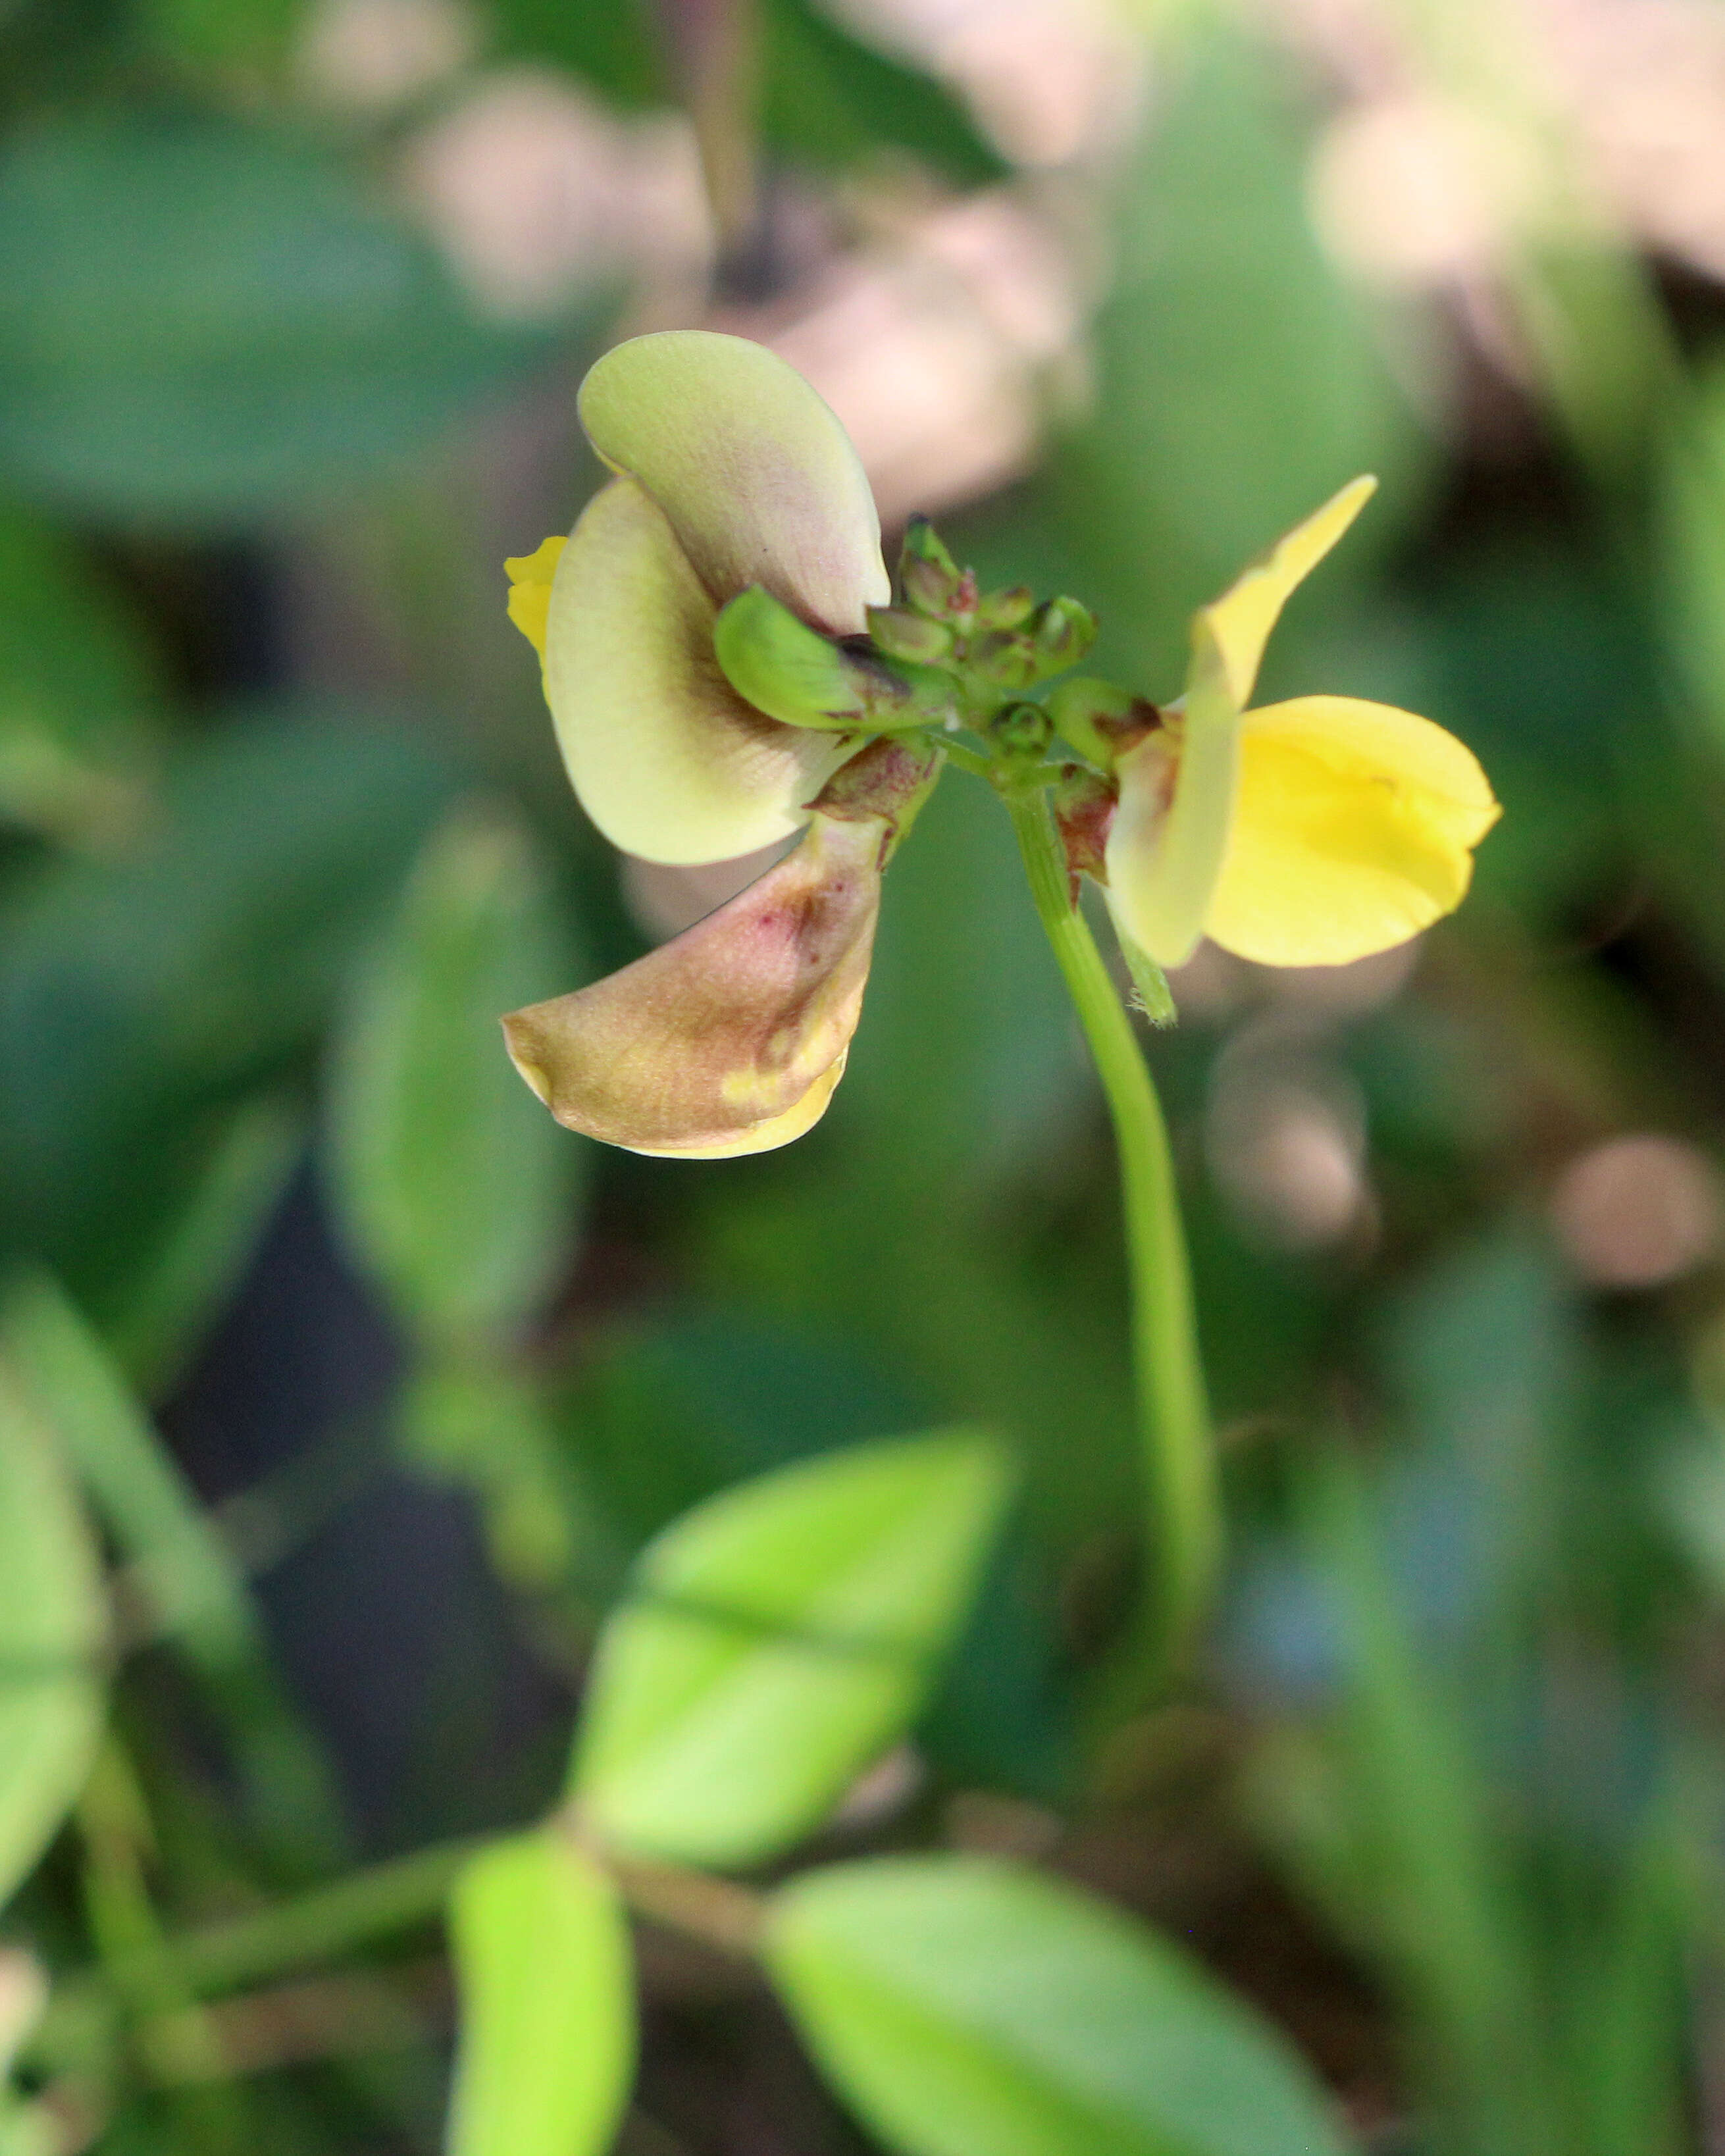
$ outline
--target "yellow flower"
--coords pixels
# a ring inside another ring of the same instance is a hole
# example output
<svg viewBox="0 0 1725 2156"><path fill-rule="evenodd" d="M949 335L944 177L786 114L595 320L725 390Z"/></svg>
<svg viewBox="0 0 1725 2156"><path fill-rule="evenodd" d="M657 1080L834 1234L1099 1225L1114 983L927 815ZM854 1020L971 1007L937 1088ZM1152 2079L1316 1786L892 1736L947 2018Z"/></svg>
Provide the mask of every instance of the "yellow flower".
<svg viewBox="0 0 1725 2156"><path fill-rule="evenodd" d="M1342 536L1376 485L1360 478L1296 527L1193 621L1191 665L1182 702L1117 759L1119 802L1104 850L1109 902L1122 930L1164 968L1183 964L1203 934L1243 957L1279 967L1344 963L1404 942L1460 904L1471 877L1471 853L1501 813L1483 772L1466 747L1432 721L1388 706L1337 696L1311 696L1251 711L1247 707L1266 640L1288 597Z"/></svg>
<svg viewBox="0 0 1725 2156"><path fill-rule="evenodd" d="M618 346L589 371L578 397L583 427L614 476L588 504L571 534L510 563L510 615L541 654L547 697L570 779L591 819L616 845L652 860L686 865L733 858L809 827L797 850L733 901L661 948L588 989L511 1014L504 1027L516 1066L561 1122L629 1150L701 1159L762 1151L788 1143L818 1121L842 1074L868 971L884 860L904 807L933 768L933 758L886 751L884 812L829 795L830 814L812 805L863 744L863 733L785 724L742 700L715 656L715 624L726 603L757 586L820 634L835 638L866 631L866 608L891 597L875 504L860 462L839 421L809 383L765 347L733 337L691 331L647 336Z"/></svg>

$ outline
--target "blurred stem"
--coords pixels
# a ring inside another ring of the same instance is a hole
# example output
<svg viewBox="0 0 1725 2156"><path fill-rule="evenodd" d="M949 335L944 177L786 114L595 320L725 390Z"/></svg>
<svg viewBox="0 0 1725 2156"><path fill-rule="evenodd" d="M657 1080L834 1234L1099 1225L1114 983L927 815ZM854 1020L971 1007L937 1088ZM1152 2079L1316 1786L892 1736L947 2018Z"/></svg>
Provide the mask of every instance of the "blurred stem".
<svg viewBox="0 0 1725 2156"><path fill-rule="evenodd" d="M139 2060L153 2081L165 2084L193 2082L203 2086L177 2091L171 2099L177 2123L173 2145L210 2156L238 2156L246 2139L245 2102L208 2014L198 2005L158 1918L145 1872L151 1831L144 1800L126 1754L111 1738L103 1748L78 1807L78 1821L85 1847L84 1892L88 1925L103 1969L130 2020Z"/></svg>
<svg viewBox="0 0 1725 2156"><path fill-rule="evenodd" d="M1101 1730L1139 1709L1177 1672L1212 1599L1222 1551L1223 1532L1214 1453L1198 1342L1188 1258L1166 1123L1132 1023L1072 894L1065 856L1045 793L1010 787L1000 789L1011 814L1034 901L1084 1029L1109 1106L1118 1152L1130 1287L1141 1468L1147 1516L1145 1525L1146 1582L1137 1615L1101 1684L1096 1708Z"/></svg>
<svg viewBox="0 0 1725 2156"><path fill-rule="evenodd" d="M760 208L757 168L756 122L760 62L760 27L755 0L659 0L659 12L680 91L694 129L716 232L721 281L752 255L757 240Z"/></svg>
<svg viewBox="0 0 1725 2156"><path fill-rule="evenodd" d="M172 1943L183 1981L195 1992L203 1995L276 1975L285 1969L332 1958L437 1915L458 1872L481 1845L464 1838L350 1874L336 1883L249 1916L181 1938Z"/></svg>

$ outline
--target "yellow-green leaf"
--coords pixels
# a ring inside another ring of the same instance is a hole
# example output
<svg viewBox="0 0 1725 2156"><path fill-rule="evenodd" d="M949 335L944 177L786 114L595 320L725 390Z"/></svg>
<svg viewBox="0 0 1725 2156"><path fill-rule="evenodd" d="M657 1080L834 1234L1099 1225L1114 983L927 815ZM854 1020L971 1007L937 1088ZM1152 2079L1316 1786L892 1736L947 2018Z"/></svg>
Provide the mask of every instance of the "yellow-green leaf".
<svg viewBox="0 0 1725 2156"><path fill-rule="evenodd" d="M1016 1866L977 1858L942 1856L855 1863L808 1874L775 1897L765 1943L769 1970L816 2058L875 2137L903 2156L1337 2156L1345 2145L1317 2081L1272 2026L1168 1940L1073 1887Z"/></svg>
<svg viewBox="0 0 1725 2156"><path fill-rule="evenodd" d="M9 1362L0 1361L0 1902L7 1898L33 1867L88 1776L100 1731L104 1696L99 1666L107 1626L105 1599L94 1540L56 1450L53 1434Z"/></svg>
<svg viewBox="0 0 1725 2156"><path fill-rule="evenodd" d="M449 2156L598 2156L610 2143L627 2097L635 2051L632 1959L626 1922L609 1877L567 1839L548 1830L497 1841L473 1859L453 1889L449 1920L459 2004L459 2031L446 2146Z"/></svg>
<svg viewBox="0 0 1725 2156"><path fill-rule="evenodd" d="M973 1431L868 1445L793 1466L734 1488L696 1509L650 1544L600 1640L576 1763L574 1792L592 1828L618 1847L691 1863L743 1866L779 1852L820 1824L859 1771L905 1732L964 1617L1009 1489L1007 1465L995 1441Z"/></svg>

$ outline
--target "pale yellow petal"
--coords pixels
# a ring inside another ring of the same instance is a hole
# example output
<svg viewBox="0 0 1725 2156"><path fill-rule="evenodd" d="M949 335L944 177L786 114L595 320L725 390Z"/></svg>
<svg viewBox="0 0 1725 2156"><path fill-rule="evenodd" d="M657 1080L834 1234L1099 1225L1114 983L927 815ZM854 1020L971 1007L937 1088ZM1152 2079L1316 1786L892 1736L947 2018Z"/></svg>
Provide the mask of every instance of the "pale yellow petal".
<svg viewBox="0 0 1725 2156"><path fill-rule="evenodd" d="M821 1119L844 1073L848 1057L847 1048L789 1109L747 1127L730 1138L707 1144L656 1147L642 1145L631 1149L652 1157L698 1160L730 1159L778 1149L801 1137Z"/></svg>
<svg viewBox="0 0 1725 2156"><path fill-rule="evenodd" d="M665 513L709 594L720 604L757 583L812 624L834 635L865 632L867 606L886 604L891 587L880 552L879 520L865 473L839 421L804 377L761 344L705 331L650 334L619 346L592 367L578 394L581 421L598 454L614 469L637 478Z"/></svg>
<svg viewBox="0 0 1725 2156"><path fill-rule="evenodd" d="M531 556L506 558L504 565L511 585L506 599L509 618L544 660L547 619L555 569L567 542L562 535L546 538Z"/></svg>
<svg viewBox="0 0 1725 2156"><path fill-rule="evenodd" d="M819 1119L838 1082L861 1006L878 911L885 820L839 821L820 815L796 850L731 902L660 948L588 988L515 1013L503 1021L511 1055L527 1082L565 1125L633 1152L691 1158L716 1158L771 1149L793 1141Z"/></svg>
<svg viewBox="0 0 1725 2156"><path fill-rule="evenodd" d="M1128 936L1163 968L1183 964L1200 938L1224 858L1237 789L1240 716L1228 690L1219 653L1201 622L1196 632L1194 665L1183 710L1169 713L1167 724L1117 758L1119 801L1104 851L1109 903Z"/></svg>
<svg viewBox="0 0 1725 2156"><path fill-rule="evenodd" d="M1222 654L1229 685L1236 706L1243 710L1250 700L1267 639L1290 595L1341 538L1376 489L1376 478L1363 476L1353 480L1322 506L1284 536L1238 578L1223 596L1200 612L1198 620L1206 622Z"/></svg>
<svg viewBox="0 0 1725 2156"><path fill-rule="evenodd" d="M1337 697L1316 696L1249 713L1243 731L1240 793L1226 858L1205 925L1214 941L1241 957L1269 965L1346 963L1402 942L1461 903L1471 875L1471 852L1501 813L1478 762L1461 742L1431 721L1393 707Z"/></svg>
<svg viewBox="0 0 1725 2156"><path fill-rule="evenodd" d="M714 603L680 549L667 519L634 480L613 481L588 506L562 552L552 589L545 654L546 690L570 780L588 814L614 844L649 860L683 865L732 858L788 836L808 820L804 806L857 745L851 737L784 726L745 704L723 678L713 652Z"/></svg>

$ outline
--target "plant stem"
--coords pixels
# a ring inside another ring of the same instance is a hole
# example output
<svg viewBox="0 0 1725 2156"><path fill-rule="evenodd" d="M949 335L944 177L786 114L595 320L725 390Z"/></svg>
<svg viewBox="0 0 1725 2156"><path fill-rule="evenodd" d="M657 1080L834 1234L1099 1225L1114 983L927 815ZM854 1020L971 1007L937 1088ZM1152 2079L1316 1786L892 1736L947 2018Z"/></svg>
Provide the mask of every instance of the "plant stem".
<svg viewBox="0 0 1725 2156"><path fill-rule="evenodd" d="M1147 1578L1137 1614L1102 1680L1097 1710L1104 1725L1141 1708L1177 1670L1212 1597L1222 1550L1222 1525L1214 1447L1197 1337L1189 1269L1166 1123L1132 1023L1072 894L1065 856L1045 793L1007 783L1001 789L1014 822L1034 901L1085 1032L1110 1110L1118 1153L1132 1306L1132 1336L1146 1522Z"/></svg>

